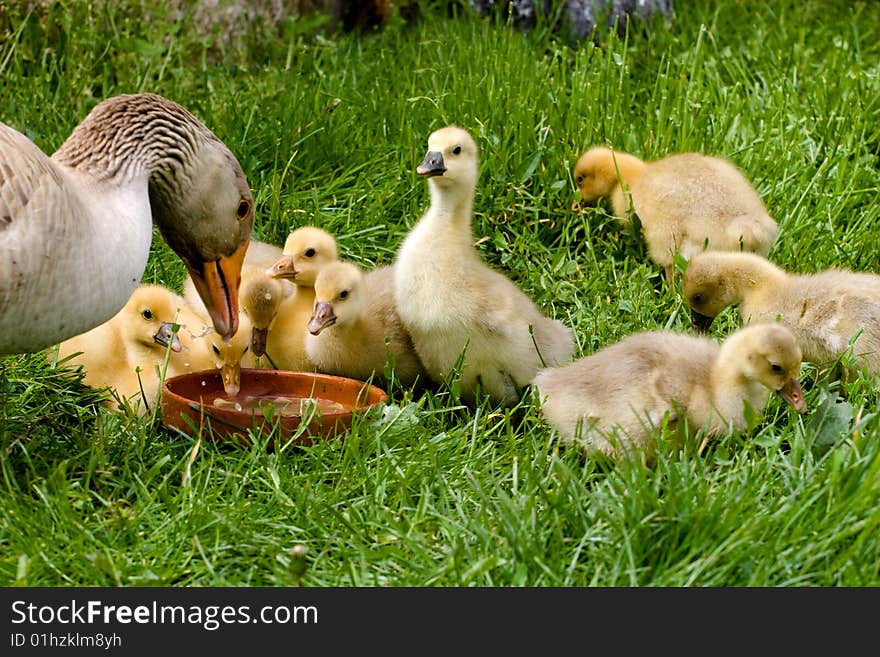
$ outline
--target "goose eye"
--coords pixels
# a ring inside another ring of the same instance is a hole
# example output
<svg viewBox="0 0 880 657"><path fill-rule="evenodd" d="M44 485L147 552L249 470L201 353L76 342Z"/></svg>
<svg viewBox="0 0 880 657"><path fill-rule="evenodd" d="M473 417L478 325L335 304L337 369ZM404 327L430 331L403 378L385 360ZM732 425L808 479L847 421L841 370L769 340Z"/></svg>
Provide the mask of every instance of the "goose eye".
<svg viewBox="0 0 880 657"><path fill-rule="evenodd" d="M778 374L783 372L783 368L780 365L776 364L771 364L771 368L773 372Z"/></svg>
<svg viewBox="0 0 880 657"><path fill-rule="evenodd" d="M237 207L236 212L237 217L240 221L245 219L248 215L250 211L251 206L249 201L245 199L241 199Z"/></svg>
<svg viewBox="0 0 880 657"><path fill-rule="evenodd" d="M347 290L344 290L340 292L339 297L342 299L348 298L347 297L349 293Z"/></svg>
<svg viewBox="0 0 880 657"><path fill-rule="evenodd" d="M461 153L462 149L460 145L456 145L452 150L452 153L456 155L458 155Z"/></svg>
<svg viewBox="0 0 880 657"><path fill-rule="evenodd" d="M219 356L220 355L220 351L216 345L212 345L212 348L215 354Z"/></svg>
<svg viewBox="0 0 880 657"><path fill-rule="evenodd" d="M141 314L144 319L148 321L153 319L153 315L151 311L152 310L146 309L144 310L143 310Z"/></svg>
<svg viewBox="0 0 880 657"><path fill-rule="evenodd" d="M311 258L315 256L316 252L317 251L313 248L309 248L304 252L305 257Z"/></svg>

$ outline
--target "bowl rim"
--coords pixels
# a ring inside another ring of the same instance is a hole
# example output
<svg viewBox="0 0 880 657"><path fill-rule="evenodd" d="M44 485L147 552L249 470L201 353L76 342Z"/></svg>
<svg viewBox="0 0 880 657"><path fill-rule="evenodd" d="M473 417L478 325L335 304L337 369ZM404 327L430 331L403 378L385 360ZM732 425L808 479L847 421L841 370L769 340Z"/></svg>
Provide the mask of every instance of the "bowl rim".
<svg viewBox="0 0 880 657"><path fill-rule="evenodd" d="M330 418L347 415L356 412L362 412L387 401L388 397L387 391L374 383L350 377L319 372L313 372L298 370L278 370L255 368L241 368L242 378L248 372L253 373L279 375L284 379L301 378L327 382L343 382L347 385L358 384L356 398L359 403L341 410L322 412L321 416ZM220 370L211 368L203 370L182 373L165 379L162 386L162 399L167 395L184 404L193 403L201 407L213 407L213 405L201 402L197 399L184 395L172 389L173 385L179 382L201 376L220 377ZM375 401L369 401L371 396L375 396ZM245 411L233 411L245 415Z"/></svg>
<svg viewBox="0 0 880 657"><path fill-rule="evenodd" d="M178 381L203 377L220 378L219 369L212 368L169 377L162 383L159 418L165 427L191 436L193 431L201 432L206 422L210 423L210 435L213 440L223 442L231 441L246 445L252 445L251 431L263 432L276 426L281 432L277 438L270 437L266 448L274 452L276 441L304 445L313 444L319 435L323 439L334 437L342 439L356 418L387 402L389 395L382 387L367 381L327 373L290 370L269 370L257 368L242 368L243 377L250 371L275 377L281 374L281 379L302 378L318 383L323 382L358 387L348 395L354 398L354 404L343 403L344 409L315 413L308 416L286 415L273 413L271 420L257 409L239 410L218 407L184 395L172 390Z"/></svg>

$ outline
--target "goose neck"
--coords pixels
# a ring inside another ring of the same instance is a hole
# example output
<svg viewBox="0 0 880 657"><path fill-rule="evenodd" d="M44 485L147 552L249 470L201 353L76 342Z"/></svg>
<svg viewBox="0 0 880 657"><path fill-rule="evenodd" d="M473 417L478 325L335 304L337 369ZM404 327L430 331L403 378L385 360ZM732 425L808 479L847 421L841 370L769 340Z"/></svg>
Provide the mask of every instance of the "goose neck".
<svg viewBox="0 0 880 657"><path fill-rule="evenodd" d="M613 161L615 169L615 174L619 171L619 179L628 187L632 185L641 175L644 171L647 165L644 161L633 155L625 153L614 153L613 157ZM615 175L616 184L620 184L619 183Z"/></svg>
<svg viewBox="0 0 880 657"><path fill-rule="evenodd" d="M113 103L106 107L98 106L74 130L52 157L56 161L102 182L115 182L133 178L146 174L151 178L170 178L179 169L194 161L199 147L208 138L213 136L197 119L182 108L173 104Z"/></svg>

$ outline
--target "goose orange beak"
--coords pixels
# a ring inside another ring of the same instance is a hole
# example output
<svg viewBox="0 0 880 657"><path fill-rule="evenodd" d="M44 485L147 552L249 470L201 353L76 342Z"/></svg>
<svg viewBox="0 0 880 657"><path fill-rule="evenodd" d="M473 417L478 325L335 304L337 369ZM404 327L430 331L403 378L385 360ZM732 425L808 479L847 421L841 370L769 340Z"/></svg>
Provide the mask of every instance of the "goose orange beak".
<svg viewBox="0 0 880 657"><path fill-rule="evenodd" d="M201 270L188 264L188 270L197 290L205 305L217 333L225 339L232 337L237 332L239 305L238 298L241 279L241 270L249 243L249 239L232 254L213 261L201 263Z"/></svg>

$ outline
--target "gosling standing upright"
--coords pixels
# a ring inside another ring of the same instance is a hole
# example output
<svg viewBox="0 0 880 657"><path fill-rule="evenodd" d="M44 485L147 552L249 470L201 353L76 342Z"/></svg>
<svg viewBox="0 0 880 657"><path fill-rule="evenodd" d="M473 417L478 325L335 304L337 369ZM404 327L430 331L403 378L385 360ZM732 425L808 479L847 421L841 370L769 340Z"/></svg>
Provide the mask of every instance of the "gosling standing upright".
<svg viewBox="0 0 880 657"><path fill-rule="evenodd" d="M398 253L395 266L395 296L399 314L430 377L438 382L451 373L464 353L460 383L463 399L474 401L479 387L497 403L514 405L540 367L559 365L570 360L574 351L573 332L561 322L544 316L531 299L506 277L483 262L475 246L471 227L473 202L478 176L478 151L476 143L466 131L456 126L449 126L430 134L427 154L416 172L428 178L431 205L405 239Z"/></svg>

